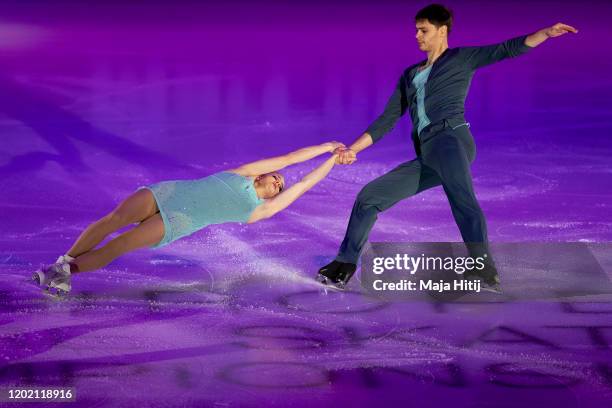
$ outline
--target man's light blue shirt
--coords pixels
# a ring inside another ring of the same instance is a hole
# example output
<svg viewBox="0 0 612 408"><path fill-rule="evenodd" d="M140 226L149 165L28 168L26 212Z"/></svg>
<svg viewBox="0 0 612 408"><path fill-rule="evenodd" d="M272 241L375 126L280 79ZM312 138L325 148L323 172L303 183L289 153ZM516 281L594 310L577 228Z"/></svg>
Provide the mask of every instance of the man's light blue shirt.
<svg viewBox="0 0 612 408"><path fill-rule="evenodd" d="M413 79L413 83L416 89L417 107L418 118L417 131L419 135L424 128L431 123L425 112L424 97L425 99L425 85L431 71L432 66L431 65L425 69L421 71L417 72Z"/></svg>

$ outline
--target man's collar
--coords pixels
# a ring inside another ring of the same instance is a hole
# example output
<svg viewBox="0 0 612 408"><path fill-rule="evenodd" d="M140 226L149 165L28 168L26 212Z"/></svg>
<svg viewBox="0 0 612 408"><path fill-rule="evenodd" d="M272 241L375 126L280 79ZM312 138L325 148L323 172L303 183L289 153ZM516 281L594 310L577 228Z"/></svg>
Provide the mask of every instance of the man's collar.
<svg viewBox="0 0 612 408"><path fill-rule="evenodd" d="M432 65L429 77L431 79L434 75L436 70L447 57L452 54L453 48L447 47L442 53L436 60ZM410 71L410 80L411 82L417 72L417 68L427 63L427 58L414 65Z"/></svg>

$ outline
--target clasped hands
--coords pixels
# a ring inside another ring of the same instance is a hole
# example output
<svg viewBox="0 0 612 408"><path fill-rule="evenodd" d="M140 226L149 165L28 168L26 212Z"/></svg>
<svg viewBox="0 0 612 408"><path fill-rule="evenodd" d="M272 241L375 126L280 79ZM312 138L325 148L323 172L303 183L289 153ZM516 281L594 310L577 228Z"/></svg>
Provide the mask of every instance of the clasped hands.
<svg viewBox="0 0 612 408"><path fill-rule="evenodd" d="M351 149L346 147L343 143L337 142L330 142L325 144L329 149L331 153L338 156L336 159L336 164L341 164L345 165L354 163L357 160L355 151Z"/></svg>
<svg viewBox="0 0 612 408"><path fill-rule="evenodd" d="M352 164L357 160L355 151L347 147L341 142L334 141L325 143L323 145L328 151L337 156L335 163L338 164Z"/></svg>
<svg viewBox="0 0 612 408"><path fill-rule="evenodd" d="M333 152L335 154L339 154L336 160L336 164L341 164L345 165L354 163L357 160L355 151L349 148L344 146L336 148Z"/></svg>

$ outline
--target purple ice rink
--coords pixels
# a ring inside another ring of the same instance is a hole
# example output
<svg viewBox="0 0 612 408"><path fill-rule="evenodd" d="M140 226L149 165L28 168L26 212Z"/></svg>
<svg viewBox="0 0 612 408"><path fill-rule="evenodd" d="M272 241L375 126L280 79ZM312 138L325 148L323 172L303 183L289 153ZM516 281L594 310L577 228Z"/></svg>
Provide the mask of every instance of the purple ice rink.
<svg viewBox="0 0 612 408"><path fill-rule="evenodd" d="M83 229L140 186L162 180L197 178L250 161L333 139L350 144L382 110L403 68L423 59L414 41L413 15L426 1L333 2L132 2L84 2L4 1L0 6L0 264L0 387L74 387L79 407L152 406L326 406L515 407L519 406L602 407L612 404L612 295L603 295L534 302L386 302L364 295L357 274L345 293L325 292L313 278L318 268L331 260L341 242L354 198L364 184L414 156L408 117L353 165L334 168L330 176L281 214L255 225L228 224L213 226L158 250L140 250L120 258L102 270L74 277L72 294L63 301L47 297L26 282L34 270L65 252ZM457 15L449 46L489 44L534 31L560 21L576 26L580 33L550 40L526 55L481 69L475 76L465 107L478 150L472 169L476 193L487 216L491 242L584 242L592 248L602 266L610 274L612 155L610 2L508 1L448 3ZM461 241L442 188L433 188L382 213L369 239L380 242ZM284 173L290 185L321 160L288 168Z"/></svg>

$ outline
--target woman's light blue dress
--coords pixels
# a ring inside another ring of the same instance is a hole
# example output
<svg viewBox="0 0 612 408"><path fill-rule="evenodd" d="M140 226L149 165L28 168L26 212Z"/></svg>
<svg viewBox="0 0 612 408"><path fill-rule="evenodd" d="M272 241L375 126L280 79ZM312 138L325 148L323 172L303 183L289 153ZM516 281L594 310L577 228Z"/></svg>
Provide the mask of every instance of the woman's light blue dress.
<svg viewBox="0 0 612 408"><path fill-rule="evenodd" d="M161 241L150 248L156 248L166 245L178 239L191 234L209 225L230 222L247 222L254 209L265 201L257 197L252 178L228 172L221 172L200 179L192 180L178 180L166 181L142 187L150 190L154 195L165 229L165 233Z"/></svg>

